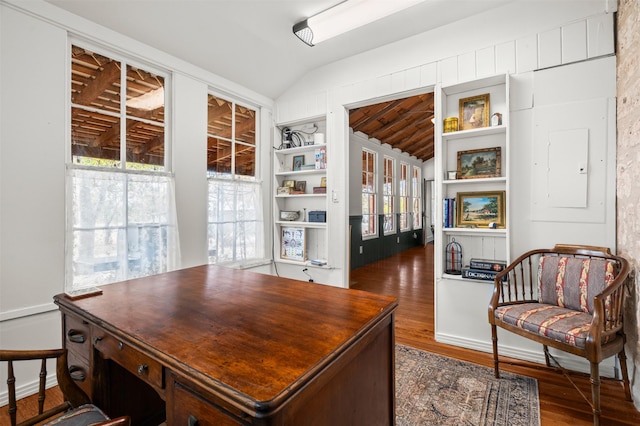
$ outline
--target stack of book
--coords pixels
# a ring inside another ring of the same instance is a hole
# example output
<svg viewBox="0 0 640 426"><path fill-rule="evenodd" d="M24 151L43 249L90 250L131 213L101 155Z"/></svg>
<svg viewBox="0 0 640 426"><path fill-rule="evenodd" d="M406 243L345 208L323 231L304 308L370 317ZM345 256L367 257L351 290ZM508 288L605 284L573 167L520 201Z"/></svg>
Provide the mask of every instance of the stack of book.
<svg viewBox="0 0 640 426"><path fill-rule="evenodd" d="M443 228L451 228L455 227L456 205L456 198L445 198L443 204L443 219L444 217L443 224Z"/></svg>
<svg viewBox="0 0 640 426"><path fill-rule="evenodd" d="M468 266L462 268L462 277L464 278L482 280L493 281L496 275L507 266L505 261L481 259L471 258Z"/></svg>

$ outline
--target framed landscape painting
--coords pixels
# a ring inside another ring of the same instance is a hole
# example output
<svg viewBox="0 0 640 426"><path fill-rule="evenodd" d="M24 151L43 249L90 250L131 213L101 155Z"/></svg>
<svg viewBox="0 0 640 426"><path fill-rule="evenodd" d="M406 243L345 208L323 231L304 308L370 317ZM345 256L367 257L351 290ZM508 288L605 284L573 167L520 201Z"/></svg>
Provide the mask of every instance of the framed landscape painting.
<svg viewBox="0 0 640 426"><path fill-rule="evenodd" d="M505 191L485 191L481 192L461 192L457 193L456 206L456 227L489 228L493 223L495 228L504 228L506 224L505 221Z"/></svg>
<svg viewBox="0 0 640 426"><path fill-rule="evenodd" d="M457 175L458 179L469 179L482 178L497 177L501 176L501 147L495 147L464 151L457 152Z"/></svg>

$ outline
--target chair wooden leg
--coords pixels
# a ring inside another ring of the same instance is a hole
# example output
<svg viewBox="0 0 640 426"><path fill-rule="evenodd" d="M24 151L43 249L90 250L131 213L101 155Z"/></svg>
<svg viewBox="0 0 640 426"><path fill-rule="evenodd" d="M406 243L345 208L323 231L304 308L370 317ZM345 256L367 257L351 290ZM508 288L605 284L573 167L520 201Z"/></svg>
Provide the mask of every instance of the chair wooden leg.
<svg viewBox="0 0 640 426"><path fill-rule="evenodd" d="M600 426L600 407L601 403L600 398L600 383L599 368L599 364L591 361L591 379L590 377L592 392L592 403L593 417L594 426Z"/></svg>
<svg viewBox="0 0 640 426"><path fill-rule="evenodd" d="M543 345L543 350L545 358L546 365L547 367L551 367L549 350L547 345Z"/></svg>
<svg viewBox="0 0 640 426"><path fill-rule="evenodd" d="M630 385L627 367L626 355L624 348L619 352L618 356L622 372L623 383L625 394L625 396L628 401L632 401L630 389Z"/></svg>
<svg viewBox="0 0 640 426"><path fill-rule="evenodd" d="M494 362L494 372L495 378L500 378L499 367L498 350L497 327L497 326L493 324L491 325L492 339L493 352Z"/></svg>

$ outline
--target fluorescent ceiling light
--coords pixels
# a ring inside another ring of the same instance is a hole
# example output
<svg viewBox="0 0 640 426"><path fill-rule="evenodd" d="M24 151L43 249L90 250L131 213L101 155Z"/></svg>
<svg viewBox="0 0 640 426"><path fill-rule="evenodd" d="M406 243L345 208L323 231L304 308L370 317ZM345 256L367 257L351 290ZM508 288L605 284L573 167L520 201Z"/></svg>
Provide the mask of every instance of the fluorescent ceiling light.
<svg viewBox="0 0 640 426"><path fill-rule="evenodd" d="M426 0L348 0L294 25L293 33L309 46L313 46L325 40L367 24L417 4Z"/></svg>

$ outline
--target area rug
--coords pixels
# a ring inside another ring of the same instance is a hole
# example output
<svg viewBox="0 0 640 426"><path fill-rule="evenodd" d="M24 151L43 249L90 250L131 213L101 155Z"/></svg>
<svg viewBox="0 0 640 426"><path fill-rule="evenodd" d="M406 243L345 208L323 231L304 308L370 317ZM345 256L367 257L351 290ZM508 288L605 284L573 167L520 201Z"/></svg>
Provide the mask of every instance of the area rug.
<svg viewBox="0 0 640 426"><path fill-rule="evenodd" d="M501 371L501 379L495 379L493 369L415 349L396 344L396 426L434 425L515 426L540 426L539 405L537 381L535 379Z"/></svg>

